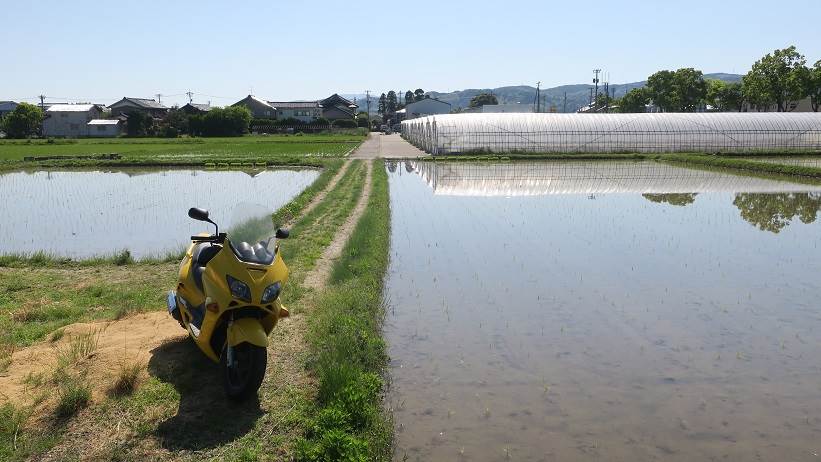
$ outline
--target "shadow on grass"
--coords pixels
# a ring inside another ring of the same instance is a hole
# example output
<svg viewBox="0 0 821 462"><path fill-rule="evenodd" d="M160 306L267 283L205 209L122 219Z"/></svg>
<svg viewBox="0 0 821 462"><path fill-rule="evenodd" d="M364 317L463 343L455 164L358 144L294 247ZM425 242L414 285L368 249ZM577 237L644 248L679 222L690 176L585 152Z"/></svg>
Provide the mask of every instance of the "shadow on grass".
<svg viewBox="0 0 821 462"><path fill-rule="evenodd" d="M218 365L209 360L194 344L188 337L168 342L154 349L148 365L149 372L161 380L173 385L180 394L180 401L177 414L159 424L155 432L163 447L169 450L200 450L222 445L241 437L250 431L263 413L257 396L240 403L230 401L225 396L219 371Z"/></svg>

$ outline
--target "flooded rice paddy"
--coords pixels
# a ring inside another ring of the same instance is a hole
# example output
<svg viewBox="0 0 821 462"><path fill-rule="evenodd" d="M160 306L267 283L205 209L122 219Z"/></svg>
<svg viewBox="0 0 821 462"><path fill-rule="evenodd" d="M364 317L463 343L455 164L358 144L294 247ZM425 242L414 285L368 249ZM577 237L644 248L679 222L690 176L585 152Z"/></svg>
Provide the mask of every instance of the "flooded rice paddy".
<svg viewBox="0 0 821 462"><path fill-rule="evenodd" d="M389 163L392 216L391 262L386 288L389 305L385 331L390 346L392 385L389 406L394 410L399 460L563 460L776 460L815 461L821 453L821 260L820 187L649 163L573 163L493 164Z"/></svg>
<svg viewBox="0 0 821 462"><path fill-rule="evenodd" d="M181 250L192 234L205 231L213 232L213 226L191 220L187 215L188 207L197 206L209 209L212 218L226 230L245 221L274 211L297 195L319 175L315 170L266 170L249 173L237 171L165 170L123 170L119 171L61 171L13 172L0 174L0 196L3 200L0 210L0 236L0 254L30 254L41 251L56 256L79 258L110 255L127 248L135 258L157 256Z"/></svg>

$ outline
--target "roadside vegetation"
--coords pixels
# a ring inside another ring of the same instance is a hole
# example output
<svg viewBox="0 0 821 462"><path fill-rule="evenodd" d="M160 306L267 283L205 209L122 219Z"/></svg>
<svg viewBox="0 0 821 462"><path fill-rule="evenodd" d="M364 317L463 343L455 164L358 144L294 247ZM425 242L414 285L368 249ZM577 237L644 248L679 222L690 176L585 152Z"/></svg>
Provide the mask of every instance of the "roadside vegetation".
<svg viewBox="0 0 821 462"><path fill-rule="evenodd" d="M343 251L343 256L333 267L329 289L320 295L313 309L308 338L310 349L308 366L318 379L318 394L315 406L311 410L305 436L298 445L297 459L309 461L341 460L354 461L391 460L392 424L382 407L383 378L387 362L386 348L381 333L384 312L383 299L383 276L387 268L390 233L390 215L386 171L375 167L369 204Z"/></svg>

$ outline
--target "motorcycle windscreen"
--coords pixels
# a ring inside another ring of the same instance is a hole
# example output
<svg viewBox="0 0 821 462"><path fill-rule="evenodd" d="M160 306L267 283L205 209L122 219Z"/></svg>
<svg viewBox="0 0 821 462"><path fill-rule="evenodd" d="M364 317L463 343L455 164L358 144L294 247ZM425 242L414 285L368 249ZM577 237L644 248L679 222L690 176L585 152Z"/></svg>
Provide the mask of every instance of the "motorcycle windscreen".
<svg viewBox="0 0 821 462"><path fill-rule="evenodd" d="M268 265L274 262L276 242L274 225L271 212L263 206L245 203L238 205L233 215L232 223L236 223L227 231L230 246L235 255L243 262Z"/></svg>

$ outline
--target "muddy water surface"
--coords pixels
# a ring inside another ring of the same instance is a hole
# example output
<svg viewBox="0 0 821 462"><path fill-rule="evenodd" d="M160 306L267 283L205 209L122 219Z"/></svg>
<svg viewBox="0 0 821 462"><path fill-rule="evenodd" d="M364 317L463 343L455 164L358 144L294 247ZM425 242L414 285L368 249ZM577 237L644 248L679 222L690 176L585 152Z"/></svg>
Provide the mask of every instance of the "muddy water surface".
<svg viewBox="0 0 821 462"><path fill-rule="evenodd" d="M386 327L392 361L392 392L389 400L397 424L398 460L777 460L820 460L821 432L821 225L815 220L821 203L821 187L646 163L550 163L501 165L389 163L393 236L387 291L390 304Z"/></svg>
<svg viewBox="0 0 821 462"><path fill-rule="evenodd" d="M52 255L79 258L112 254L126 248L136 257L157 256L182 249L191 234L206 231L213 232L213 226L193 221L187 215L187 210L194 206L209 209L212 219L221 225L223 231L246 221L272 212L289 201L311 183L319 174L314 170L267 170L254 172L183 170L122 170L118 171L57 171L13 172L0 174L0 254L29 254L42 251Z"/></svg>

